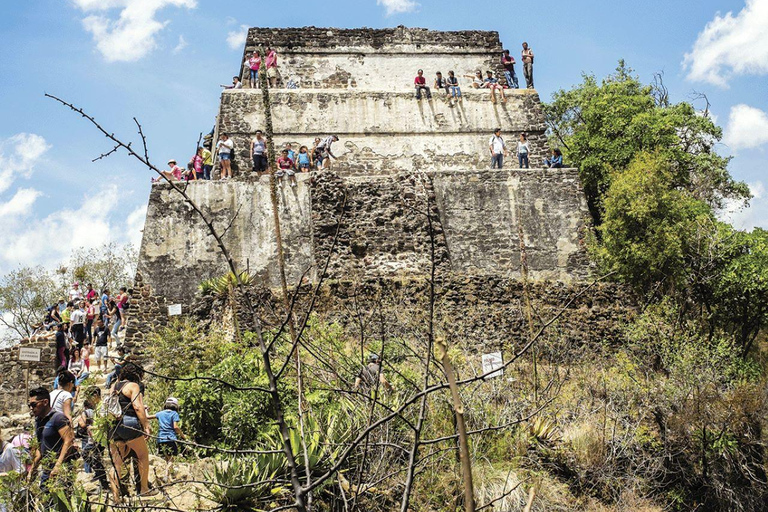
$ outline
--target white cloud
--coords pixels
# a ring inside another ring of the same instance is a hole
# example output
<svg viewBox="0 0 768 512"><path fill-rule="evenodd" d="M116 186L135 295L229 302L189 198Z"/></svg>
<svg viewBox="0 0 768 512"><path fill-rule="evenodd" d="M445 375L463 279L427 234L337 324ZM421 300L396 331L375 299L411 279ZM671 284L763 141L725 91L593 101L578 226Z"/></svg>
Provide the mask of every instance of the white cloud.
<svg viewBox="0 0 768 512"><path fill-rule="evenodd" d="M728 80L733 75L759 74L768 74L768 0L747 0L744 8L735 17L730 11L723 16L717 13L714 19L708 23L699 35L690 52L686 54L683 63L684 68L688 70L688 80L701 81L728 88Z"/></svg>
<svg viewBox="0 0 768 512"><path fill-rule="evenodd" d="M247 38L248 28L250 28L246 25L240 25L239 30L233 31L228 32L226 40L228 45L234 50L241 49L244 47Z"/></svg>
<svg viewBox="0 0 768 512"><path fill-rule="evenodd" d="M0 170L0 194L10 187L17 176L30 177L36 164L38 164L43 156L51 147L42 136L35 134L20 133L0 141L0 161L4 162Z"/></svg>
<svg viewBox="0 0 768 512"><path fill-rule="evenodd" d="M377 0L377 5L383 5L386 9L386 15L389 16L401 13L412 12L416 10L419 4L413 0Z"/></svg>
<svg viewBox="0 0 768 512"><path fill-rule="evenodd" d="M720 213L720 218L725 221L730 223L738 229L743 229L750 230L756 227L761 227L768 230L768 196L765 185L760 181L748 183L752 198L746 207L742 201L729 201Z"/></svg>
<svg viewBox="0 0 768 512"><path fill-rule="evenodd" d="M41 192L37 190L29 188L25 188L21 189L18 189L13 197L8 202L0 202L0 218L6 219L10 217L28 214L36 200L41 194Z"/></svg>
<svg viewBox="0 0 768 512"><path fill-rule="evenodd" d="M174 49L173 50L173 54L177 54L187 47L188 43L185 39L183 35L180 35L179 38L178 43Z"/></svg>
<svg viewBox="0 0 768 512"><path fill-rule="evenodd" d="M141 245L142 237L147 211L147 205L145 204L137 208L126 217L126 235L128 242L138 249Z"/></svg>
<svg viewBox="0 0 768 512"><path fill-rule="evenodd" d="M129 62L139 60L157 47L156 36L169 22L156 20L157 12L168 6L191 8L196 8L196 0L73 0L74 4L86 13L98 12L85 17L82 21L85 30L92 34L98 50L108 62ZM120 9L119 16L115 19L105 13L115 9Z"/></svg>
<svg viewBox="0 0 768 512"><path fill-rule="evenodd" d="M728 123L725 129L723 141L733 150L758 147L764 144L768 143L768 114L762 110L743 104L739 104L731 107Z"/></svg>

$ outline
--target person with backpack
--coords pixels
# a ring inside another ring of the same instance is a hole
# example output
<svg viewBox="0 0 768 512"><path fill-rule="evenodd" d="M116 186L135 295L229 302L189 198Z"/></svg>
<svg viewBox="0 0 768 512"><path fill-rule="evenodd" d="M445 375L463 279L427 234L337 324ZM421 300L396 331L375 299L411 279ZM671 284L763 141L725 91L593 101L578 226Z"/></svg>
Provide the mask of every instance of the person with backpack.
<svg viewBox="0 0 768 512"><path fill-rule="evenodd" d="M503 160L506 153L506 146L501 134L501 128L496 128L489 142L489 148L491 155L491 169L497 168L500 169L503 167Z"/></svg>
<svg viewBox="0 0 768 512"><path fill-rule="evenodd" d="M149 454L146 439L151 433L150 427L143 400L143 387L142 380L144 372L139 366L127 361L120 371L120 380L112 386L106 407L109 414L116 420L116 424L110 431L110 451L114 466L115 474L113 492L116 501L120 500L120 491L118 483L123 475L123 469L133 451L138 459L140 486L139 493L141 497L154 495L158 493L157 489L149 489Z"/></svg>

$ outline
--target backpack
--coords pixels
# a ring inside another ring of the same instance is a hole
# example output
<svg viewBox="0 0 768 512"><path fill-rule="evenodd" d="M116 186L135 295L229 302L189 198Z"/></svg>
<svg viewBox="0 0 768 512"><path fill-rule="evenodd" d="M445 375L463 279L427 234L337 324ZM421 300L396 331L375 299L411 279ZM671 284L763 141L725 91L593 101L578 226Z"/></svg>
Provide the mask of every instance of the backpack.
<svg viewBox="0 0 768 512"><path fill-rule="evenodd" d="M117 385L115 388L110 394L104 402L104 410L109 417L119 420L122 418L124 412L121 405L120 406L119 398L121 391L117 389Z"/></svg>

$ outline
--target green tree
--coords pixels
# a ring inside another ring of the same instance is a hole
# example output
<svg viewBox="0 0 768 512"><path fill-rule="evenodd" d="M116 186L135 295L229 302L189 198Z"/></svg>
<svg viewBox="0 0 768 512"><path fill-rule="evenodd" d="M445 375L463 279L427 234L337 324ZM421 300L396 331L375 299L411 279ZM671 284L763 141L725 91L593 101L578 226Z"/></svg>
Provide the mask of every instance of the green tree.
<svg viewBox="0 0 768 512"><path fill-rule="evenodd" d="M687 283L691 265L692 242L698 239L699 231L712 225L713 215L709 206L692 196L689 192L674 187L675 172L671 163L660 153L640 153L624 172L617 174L605 196L603 222L597 229L602 235L602 242L596 250L599 259L606 269L615 271L619 279L631 284L641 291L650 291L657 283L666 282L668 289L678 289Z"/></svg>
<svg viewBox="0 0 768 512"><path fill-rule="evenodd" d="M22 267L12 271L0 278L0 322L4 327L1 341L6 343L22 337L29 337L34 330L33 326L40 323L43 319L46 306L50 306L57 298L57 287L53 278L43 267Z"/></svg>
<svg viewBox="0 0 768 512"><path fill-rule="evenodd" d="M702 115L689 103L669 104L665 95L655 94L658 89L650 85L643 85L622 60L615 71L600 82L592 75L584 75L582 83L567 91L561 90L554 94L552 102L544 106L548 125L554 144L561 145L566 161L579 168L590 211L597 226L602 222L605 195L616 176L627 168L640 152L658 152L669 161L671 172L670 186L689 191L692 196L715 208L720 207L725 198L746 199L749 195L747 185L733 180L727 170L729 158L719 156L713 149L722 136L722 131L708 115Z"/></svg>

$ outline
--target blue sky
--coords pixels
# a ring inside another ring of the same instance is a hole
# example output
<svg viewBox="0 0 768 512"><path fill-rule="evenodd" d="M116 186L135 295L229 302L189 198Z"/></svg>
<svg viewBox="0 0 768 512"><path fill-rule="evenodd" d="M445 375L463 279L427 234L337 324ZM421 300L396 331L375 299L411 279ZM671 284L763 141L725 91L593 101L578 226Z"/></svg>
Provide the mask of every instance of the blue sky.
<svg viewBox="0 0 768 512"><path fill-rule="evenodd" d="M122 154L94 163L90 161L111 146L84 121L43 96L46 91L82 106L114 133L136 141L133 115L141 121L149 137L151 158L160 165L172 157L184 162L191 156L199 133L210 130L217 109L220 87L238 70L245 26L277 26L388 27L401 25L442 30L479 29L499 31L503 42L517 54L521 42L526 39L536 53L536 85L544 101L555 91L579 83L582 72L605 76L622 57L647 82L655 71L663 71L673 101L689 100L693 91L706 93L719 124L726 129L726 142L718 150L734 156L730 172L750 184L756 196L751 208L728 214L737 227L768 226L768 179L763 175L768 158L768 0L712 1L647 1L640 8L635 2L542 0L535 2L428 0L295 0L291 2L232 0L41 0L5 4L0 26L4 40L0 50L0 158L0 213L4 221L0 226L0 275L19 264L53 265L67 258L73 248L97 246L108 241L139 243L151 173Z"/></svg>

